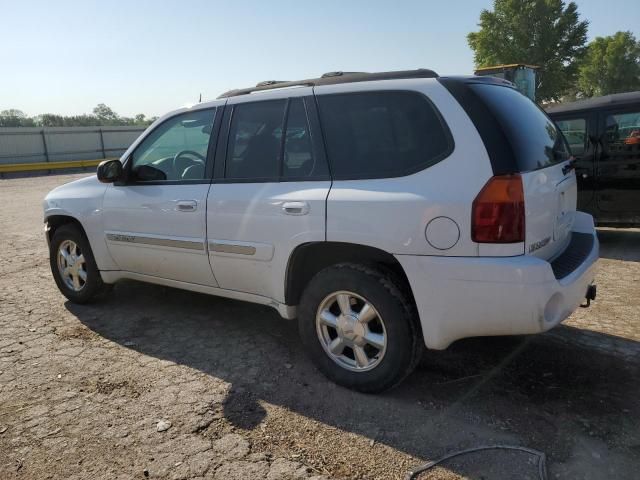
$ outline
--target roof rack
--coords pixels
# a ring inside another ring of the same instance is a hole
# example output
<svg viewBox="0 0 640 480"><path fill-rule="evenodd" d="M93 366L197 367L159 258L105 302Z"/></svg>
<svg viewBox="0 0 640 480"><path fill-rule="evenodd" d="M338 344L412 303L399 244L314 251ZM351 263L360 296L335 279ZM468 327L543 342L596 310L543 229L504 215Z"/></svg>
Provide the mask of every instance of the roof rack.
<svg viewBox="0 0 640 480"><path fill-rule="evenodd" d="M294 81L281 81L271 80L260 82L254 87L241 89L228 90L217 98L226 98L249 94L255 92L283 88L299 86L315 86L357 82L381 80L418 78L437 78L438 74L432 70L420 68L415 70L395 71L370 73L364 72L346 72L338 71L325 73L319 78Z"/></svg>

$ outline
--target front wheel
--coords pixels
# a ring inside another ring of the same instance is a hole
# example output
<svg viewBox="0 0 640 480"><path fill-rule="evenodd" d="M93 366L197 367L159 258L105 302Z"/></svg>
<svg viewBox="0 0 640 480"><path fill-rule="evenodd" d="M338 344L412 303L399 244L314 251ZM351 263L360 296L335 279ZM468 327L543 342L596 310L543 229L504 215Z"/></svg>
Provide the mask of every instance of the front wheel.
<svg viewBox="0 0 640 480"><path fill-rule="evenodd" d="M89 243L84 234L77 226L69 224L60 226L55 232L50 243L50 266L55 281L61 293L71 301L80 304L89 302L106 289L103 282L93 256Z"/></svg>
<svg viewBox="0 0 640 480"><path fill-rule="evenodd" d="M299 329L302 341L317 367L329 378L336 383L359 391L372 393L384 391L397 385L415 368L423 349L413 304L387 274L372 268L355 264L341 264L326 268L313 277L302 296L299 309Z"/></svg>

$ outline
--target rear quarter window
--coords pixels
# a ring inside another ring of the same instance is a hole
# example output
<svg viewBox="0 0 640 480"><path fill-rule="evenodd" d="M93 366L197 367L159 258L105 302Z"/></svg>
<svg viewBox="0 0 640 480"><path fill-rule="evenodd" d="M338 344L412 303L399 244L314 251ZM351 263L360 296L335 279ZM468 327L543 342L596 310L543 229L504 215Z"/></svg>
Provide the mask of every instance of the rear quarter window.
<svg viewBox="0 0 640 480"><path fill-rule="evenodd" d="M553 122L534 102L514 89L503 86L477 83L470 85L470 89L480 98L493 114L511 146L516 162L515 168L520 172L525 172L541 169L567 160L570 155L565 140Z"/></svg>
<svg viewBox="0 0 640 480"><path fill-rule="evenodd" d="M334 179L343 179L393 177L407 175L431 166L448 156L453 148L452 137L442 118L428 99L418 92L384 91L321 95L317 98L327 151Z"/></svg>

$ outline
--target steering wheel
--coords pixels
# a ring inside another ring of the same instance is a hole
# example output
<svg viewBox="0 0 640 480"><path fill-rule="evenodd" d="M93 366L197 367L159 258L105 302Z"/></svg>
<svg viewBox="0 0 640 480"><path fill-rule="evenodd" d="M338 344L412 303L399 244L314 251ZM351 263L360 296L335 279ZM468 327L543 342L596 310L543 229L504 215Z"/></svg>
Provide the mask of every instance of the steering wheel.
<svg viewBox="0 0 640 480"><path fill-rule="evenodd" d="M196 164L205 165L205 157L199 153L191 150L183 150L178 152L177 152L173 158L172 165L173 170L175 174L179 177L183 174L185 169L190 166ZM181 158L185 157L184 161L190 163L182 168L179 164ZM186 158L186 156L190 156L195 158Z"/></svg>

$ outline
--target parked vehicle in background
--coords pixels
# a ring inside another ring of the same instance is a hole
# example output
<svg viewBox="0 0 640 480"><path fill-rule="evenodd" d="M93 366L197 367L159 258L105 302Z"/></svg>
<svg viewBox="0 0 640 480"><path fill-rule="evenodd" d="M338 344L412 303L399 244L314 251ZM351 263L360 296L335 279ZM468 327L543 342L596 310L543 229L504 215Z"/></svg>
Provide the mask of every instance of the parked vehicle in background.
<svg viewBox="0 0 640 480"><path fill-rule="evenodd" d="M254 88L230 91L215 101L172 112L156 121L119 160L102 162L96 176L59 187L46 195L44 207L52 273L61 292L74 302L88 302L108 284L127 278L270 305L286 318L297 318L302 342L319 369L335 382L361 391L376 392L395 386L413 370L424 348L443 349L457 339L471 336L529 334L548 330L563 321L585 300L595 299L594 266L598 256L598 243L591 215L576 211L576 180L564 138L543 111L506 81L488 77L440 77L428 70L370 74L333 72L320 78L293 82L265 82Z"/></svg>
<svg viewBox="0 0 640 480"><path fill-rule="evenodd" d="M547 112L564 134L572 152L576 159L576 172L578 184L578 208L593 215L598 225L623 227L628 226L640 227L640 91L611 95L565 104L547 109Z"/></svg>

